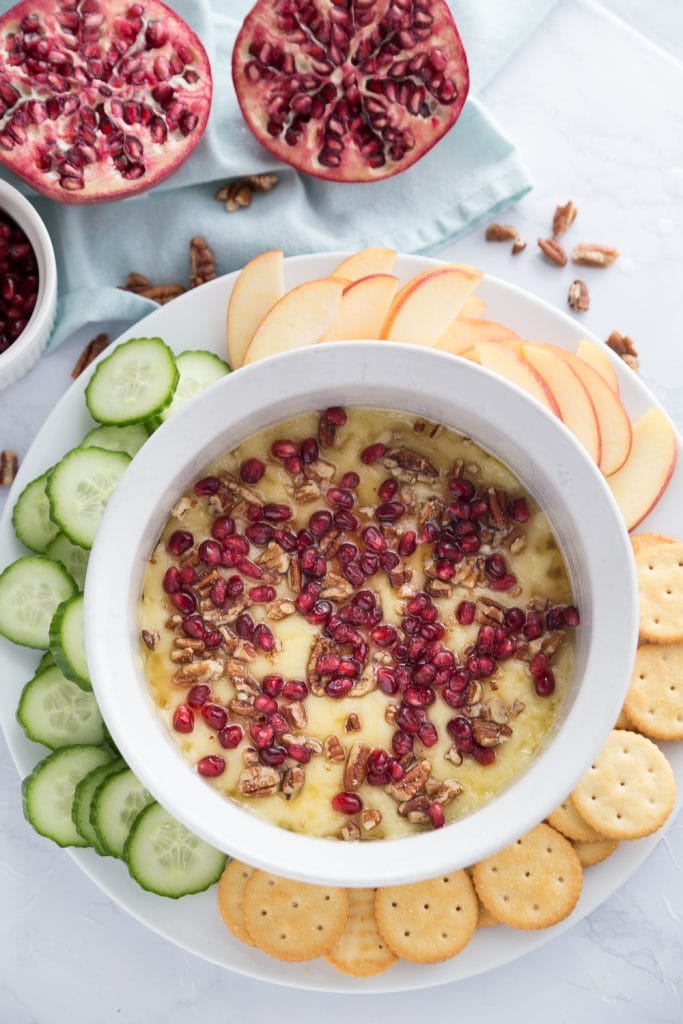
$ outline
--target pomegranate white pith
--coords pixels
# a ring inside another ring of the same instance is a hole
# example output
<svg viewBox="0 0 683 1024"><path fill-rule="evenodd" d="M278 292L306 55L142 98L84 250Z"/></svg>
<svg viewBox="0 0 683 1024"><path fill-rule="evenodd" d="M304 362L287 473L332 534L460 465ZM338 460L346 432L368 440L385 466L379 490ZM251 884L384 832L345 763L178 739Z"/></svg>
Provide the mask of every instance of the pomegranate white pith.
<svg viewBox="0 0 683 1024"><path fill-rule="evenodd" d="M121 198L148 189L175 171L196 146L205 129L211 104L212 82L208 58L199 39L186 23L160 0L132 3L126 0L23 0L0 18L0 160L42 194L63 203L82 204Z"/></svg>
<svg viewBox="0 0 683 1024"><path fill-rule="evenodd" d="M236 92L246 122L259 141L277 157L306 173L331 180L352 182L377 181L407 169L418 160L456 123L467 97L469 82L467 58L446 0L259 0L245 21L234 45L232 69Z"/></svg>

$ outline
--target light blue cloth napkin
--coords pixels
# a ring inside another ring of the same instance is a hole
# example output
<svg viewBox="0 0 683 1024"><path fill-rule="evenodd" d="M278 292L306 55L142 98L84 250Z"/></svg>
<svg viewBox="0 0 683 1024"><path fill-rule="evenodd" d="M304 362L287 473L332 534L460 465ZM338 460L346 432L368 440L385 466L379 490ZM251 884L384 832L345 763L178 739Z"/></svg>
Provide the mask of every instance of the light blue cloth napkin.
<svg viewBox="0 0 683 1024"><path fill-rule="evenodd" d="M526 193L532 185L512 142L472 93L458 124L423 160L402 175L371 185L347 185L317 181L278 164L251 135L241 118L230 76L230 56L235 32L252 3L247 0L230 0L230 15L225 14L225 0L171 0L172 6L192 25L208 50L214 77L213 107L207 133L187 163L173 176L153 191L128 200L88 207L65 207L40 197L30 196L47 224L57 253L60 295L57 325L49 346L59 345L79 327L104 320L136 320L155 308L155 303L116 288L133 269L159 283L188 280L187 247L192 235L204 235L215 254L219 274L235 269L264 249L280 248L289 254L381 244L411 252L425 252L468 231ZM481 89L500 66L538 25L557 0L453 0L451 4L468 53L474 89ZM232 177L268 170L277 171L279 182L273 193L257 196L250 209L229 215L213 197L217 187ZM2 176L29 191L4 168Z"/></svg>

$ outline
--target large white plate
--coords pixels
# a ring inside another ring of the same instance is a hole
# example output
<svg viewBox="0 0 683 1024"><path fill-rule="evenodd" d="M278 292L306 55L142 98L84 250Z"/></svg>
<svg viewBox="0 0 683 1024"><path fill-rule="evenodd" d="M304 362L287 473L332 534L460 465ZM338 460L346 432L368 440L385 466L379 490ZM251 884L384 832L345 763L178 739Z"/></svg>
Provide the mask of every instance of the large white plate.
<svg viewBox="0 0 683 1024"><path fill-rule="evenodd" d="M623 844L609 860L587 870L581 900L571 917L555 927L537 932L518 932L501 926L478 931L464 953L438 966L420 966L399 962L384 974L367 980L348 978L320 960L307 965L283 964L239 942L223 926L217 913L215 890L178 901L166 900L144 892L130 878L122 862L100 857L91 850L70 850L70 855L101 889L138 920L177 945L209 961L257 979L305 989L362 994L424 988L469 977L507 963L548 942L594 910L636 870L663 835L662 831L651 838ZM187 348L210 349L224 356L225 305L236 275L232 273L190 292L146 317L121 337L161 335L177 352ZM72 385L44 424L24 460L0 522L0 568L26 552L14 537L10 512L21 489L79 442L92 425L83 397L87 372ZM485 278L477 292L488 304L487 316L507 323L526 338L549 341L572 350L585 333L575 321L525 292L494 278ZM27 740L14 718L21 687L31 677L37 660L36 653L0 641L0 722L19 774L24 777L46 753L42 747ZM641 528L675 535L680 532L680 511L683 506L683 465L678 465L665 496ZM286 287L330 273L346 253L296 257L286 261ZM657 402L649 390L614 356L623 400L633 419ZM397 260L397 273L403 280L440 261L404 255ZM676 773L679 791L683 791L683 743L663 745Z"/></svg>

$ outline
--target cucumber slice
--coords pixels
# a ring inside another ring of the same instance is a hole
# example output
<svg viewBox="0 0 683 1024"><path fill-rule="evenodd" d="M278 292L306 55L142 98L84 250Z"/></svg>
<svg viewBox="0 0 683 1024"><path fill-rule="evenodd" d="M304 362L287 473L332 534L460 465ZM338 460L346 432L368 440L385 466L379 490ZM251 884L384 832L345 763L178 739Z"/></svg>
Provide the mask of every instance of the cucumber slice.
<svg viewBox="0 0 683 1024"><path fill-rule="evenodd" d="M216 381L230 372L230 367L226 362L213 353L201 350L183 352L176 357L176 362L180 377L174 397L171 403L160 415L159 419L163 422L178 411L196 396Z"/></svg>
<svg viewBox="0 0 683 1024"><path fill-rule="evenodd" d="M56 536L50 543L45 552L47 556L62 563L81 590L84 586L87 566L89 558L89 552L85 549L71 543L64 533L58 532Z"/></svg>
<svg viewBox="0 0 683 1024"><path fill-rule="evenodd" d="M125 453L109 451L95 447L73 449L56 465L50 474L47 486L51 517L72 543L86 549L91 548L105 508L120 478L131 460Z"/></svg>
<svg viewBox="0 0 683 1024"><path fill-rule="evenodd" d="M83 847L88 845L78 832L72 820L72 809L75 791L79 782L94 770L112 759L111 752L95 745L74 745L57 750L40 762L22 784L24 815L37 833L51 839L60 846L74 846Z"/></svg>
<svg viewBox="0 0 683 1024"><path fill-rule="evenodd" d="M154 802L138 815L125 845L125 857L131 875L143 888L158 895L175 898L204 891L219 880L228 858L192 833L176 820L159 804Z"/></svg>
<svg viewBox="0 0 683 1024"><path fill-rule="evenodd" d="M57 666L53 665L38 672L25 686L22 692L17 710L17 719L29 739L53 749L79 744L103 745L107 739L107 733L95 697L64 676Z"/></svg>
<svg viewBox="0 0 683 1024"><path fill-rule="evenodd" d="M50 519L48 498L46 492L48 472L28 484L21 493L14 507L12 515L13 526L17 537L27 548L39 554L45 553L48 546L58 532L58 528Z"/></svg>
<svg viewBox="0 0 683 1024"><path fill-rule="evenodd" d="M125 769L108 779L98 788L91 805L90 819L102 847L108 854L121 858L123 855L125 843L133 823L142 809L150 803L153 798L129 768Z"/></svg>
<svg viewBox="0 0 683 1024"><path fill-rule="evenodd" d="M36 667L36 675L40 672L49 667L53 666L55 663L52 653L49 650L44 653Z"/></svg>
<svg viewBox="0 0 683 1024"><path fill-rule="evenodd" d="M22 558L9 565L0 576L0 634L17 644L45 651L49 644L49 629L51 620L58 606L74 594L77 588L72 578L61 563L42 556L35 555Z"/></svg>
<svg viewBox="0 0 683 1024"><path fill-rule="evenodd" d="M92 690L85 653L84 638L83 613L83 594L78 594L59 605L50 625L50 648L57 665L64 675L84 690Z"/></svg>
<svg viewBox="0 0 683 1024"><path fill-rule="evenodd" d="M72 819L81 837L101 855L106 856L106 852L99 842L97 835L90 821L90 811L93 797L97 789L107 777L126 768L125 761L118 757L108 763L97 768L78 783L75 792L72 810Z"/></svg>
<svg viewBox="0 0 683 1024"><path fill-rule="evenodd" d="M103 424L122 426L142 422L158 414L171 403L178 383L179 373L172 351L160 338L139 338L130 340L118 346L111 355L99 363L86 388L86 404L94 419Z"/></svg>
<svg viewBox="0 0 683 1024"><path fill-rule="evenodd" d="M112 451L123 452L132 458L149 438L149 433L142 424L133 424L125 427L109 426L100 426L95 428L88 433L81 443L81 447L97 447Z"/></svg>

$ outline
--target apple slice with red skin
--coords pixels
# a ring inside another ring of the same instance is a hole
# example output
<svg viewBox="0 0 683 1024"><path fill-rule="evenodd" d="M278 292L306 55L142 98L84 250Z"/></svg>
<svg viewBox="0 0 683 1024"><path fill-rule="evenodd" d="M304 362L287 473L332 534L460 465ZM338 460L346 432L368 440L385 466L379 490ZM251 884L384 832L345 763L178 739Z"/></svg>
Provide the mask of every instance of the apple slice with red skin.
<svg viewBox="0 0 683 1024"><path fill-rule="evenodd" d="M379 274L392 274L397 254L395 250L388 248L375 247L362 249L345 259L333 272L331 276L338 278L344 278L352 282L368 276Z"/></svg>
<svg viewBox="0 0 683 1024"><path fill-rule="evenodd" d="M395 295L399 284L398 278L387 274L376 274L356 280L344 288L339 311L333 322L320 340L321 342L340 340L370 340L378 338L390 306Z"/></svg>
<svg viewBox="0 0 683 1024"><path fill-rule="evenodd" d="M502 344L489 343L476 345L475 350L479 363L483 366L495 372L524 390L561 419L560 407L549 385L543 377L519 355L510 348Z"/></svg>
<svg viewBox="0 0 683 1024"><path fill-rule="evenodd" d="M482 276L450 266L444 266L432 269L412 279L399 291L391 305L380 335L383 339L427 346L432 346L458 314L464 303L479 282Z"/></svg>
<svg viewBox="0 0 683 1024"><path fill-rule="evenodd" d="M228 304L226 320L226 330L228 355L231 366L236 369L242 366L246 352L258 326L269 311L284 296L284 260L282 251L270 251L261 254L246 264L234 284Z"/></svg>
<svg viewBox="0 0 683 1024"><path fill-rule="evenodd" d="M306 282L286 293L266 315L257 328L245 356L244 365L271 355L317 343L328 329L339 312L344 286L328 278Z"/></svg>
<svg viewBox="0 0 683 1024"><path fill-rule="evenodd" d="M575 354L600 374L615 393L619 395L619 386L617 374L611 359L605 347L599 346L587 339L582 339L577 348Z"/></svg>
<svg viewBox="0 0 683 1024"><path fill-rule="evenodd" d="M619 471L609 478L608 483L621 510L628 531L632 530L641 523L661 498L675 469L677 458L677 443L674 429L665 414L659 408L652 408L633 425L633 441L629 457Z"/></svg>
<svg viewBox="0 0 683 1024"><path fill-rule="evenodd" d="M583 383L569 364L557 356L552 350L531 344L523 344L521 353L523 357L544 380L551 390L558 404L562 418L565 424L586 449L595 463L599 466L601 455L601 437L597 415L591 399Z"/></svg>

